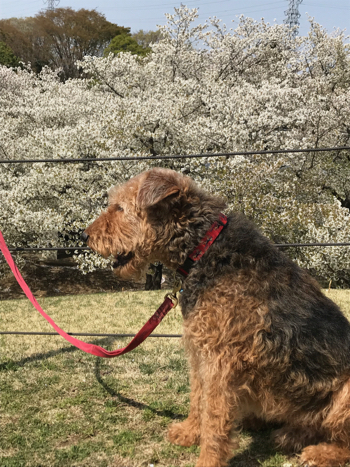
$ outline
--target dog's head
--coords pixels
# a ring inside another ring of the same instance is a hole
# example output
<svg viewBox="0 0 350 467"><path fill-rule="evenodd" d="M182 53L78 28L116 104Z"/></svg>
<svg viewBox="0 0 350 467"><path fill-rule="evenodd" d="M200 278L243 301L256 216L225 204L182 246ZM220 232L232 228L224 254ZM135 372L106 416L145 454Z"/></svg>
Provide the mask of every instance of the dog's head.
<svg viewBox="0 0 350 467"><path fill-rule="evenodd" d="M106 257L113 255L115 259L114 270L117 275L126 279L139 277L148 266L150 262L161 261L171 268L176 268L183 263L189 251L197 245L199 232L204 225L210 224L224 206L224 202L203 192L190 178L168 169L156 168L140 174L122 185L114 188L109 192L109 206L84 232L87 244L94 250Z"/></svg>

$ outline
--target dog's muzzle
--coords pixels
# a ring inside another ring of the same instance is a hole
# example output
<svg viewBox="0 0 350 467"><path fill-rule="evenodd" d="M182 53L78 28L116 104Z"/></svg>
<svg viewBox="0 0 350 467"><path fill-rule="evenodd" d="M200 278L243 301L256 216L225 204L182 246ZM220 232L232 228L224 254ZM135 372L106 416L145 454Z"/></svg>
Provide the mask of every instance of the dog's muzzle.
<svg viewBox="0 0 350 467"><path fill-rule="evenodd" d="M84 243L88 243L87 242L89 238L89 235L84 232L81 234L81 239Z"/></svg>

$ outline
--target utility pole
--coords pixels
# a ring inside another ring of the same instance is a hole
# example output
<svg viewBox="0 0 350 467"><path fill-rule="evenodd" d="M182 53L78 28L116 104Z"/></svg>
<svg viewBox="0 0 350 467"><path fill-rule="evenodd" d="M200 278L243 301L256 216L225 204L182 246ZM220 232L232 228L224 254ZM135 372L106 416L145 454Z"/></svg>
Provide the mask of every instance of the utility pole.
<svg viewBox="0 0 350 467"><path fill-rule="evenodd" d="M56 6L58 6L58 5L60 1L61 0L44 0L44 3L47 3L48 7L47 5L47 10L49 10L54 11Z"/></svg>
<svg viewBox="0 0 350 467"><path fill-rule="evenodd" d="M298 31L300 23L299 22L300 14L298 8L300 4L301 4L303 0L289 0L289 9L284 12L286 16L284 23L288 25L291 29L294 28L291 34L294 37L298 35Z"/></svg>

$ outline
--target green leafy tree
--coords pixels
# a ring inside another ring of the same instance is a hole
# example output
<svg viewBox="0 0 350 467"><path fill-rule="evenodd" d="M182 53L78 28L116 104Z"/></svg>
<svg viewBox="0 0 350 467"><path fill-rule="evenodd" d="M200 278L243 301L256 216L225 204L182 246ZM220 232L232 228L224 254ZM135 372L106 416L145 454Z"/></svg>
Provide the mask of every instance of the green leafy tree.
<svg viewBox="0 0 350 467"><path fill-rule="evenodd" d="M16 57L25 63L31 63L32 69L36 71L40 71L44 65L48 64L48 55L43 43L39 38L38 33L34 25L35 18L12 18L4 20L0 20L0 41L4 42L12 51Z"/></svg>
<svg viewBox="0 0 350 467"><path fill-rule="evenodd" d="M0 64L9 67L15 67L19 66L19 62L18 58L14 55L10 47L7 46L4 42L0 42Z"/></svg>
<svg viewBox="0 0 350 467"><path fill-rule="evenodd" d="M16 56L26 63L30 62L34 70L39 73L46 64L53 69L62 68L61 76L64 80L79 76L79 70L74 63L87 55L94 56L102 56L104 50L113 38L121 34L129 34L131 29L119 26L106 20L105 16L94 10L81 9L76 11L71 8L59 8L38 13L34 18L0 20L0 39L10 47Z"/></svg>
<svg viewBox="0 0 350 467"><path fill-rule="evenodd" d="M47 11L36 16L36 23L44 39L48 41L50 53L50 61L54 68L63 68L64 78L77 77L79 72L74 62L82 59L85 55L96 56L102 56L103 51L112 38L121 34L128 33L130 29L121 27L106 20L105 16L99 13L95 10L89 10L83 9L76 11L70 8L59 8L52 11Z"/></svg>
<svg viewBox="0 0 350 467"><path fill-rule="evenodd" d="M112 53L116 55L121 52L130 52L134 55L138 55L143 56L147 55L151 50L150 48L141 46L134 37L126 34L122 34L117 36L113 38L108 47L105 49L104 54L105 57Z"/></svg>

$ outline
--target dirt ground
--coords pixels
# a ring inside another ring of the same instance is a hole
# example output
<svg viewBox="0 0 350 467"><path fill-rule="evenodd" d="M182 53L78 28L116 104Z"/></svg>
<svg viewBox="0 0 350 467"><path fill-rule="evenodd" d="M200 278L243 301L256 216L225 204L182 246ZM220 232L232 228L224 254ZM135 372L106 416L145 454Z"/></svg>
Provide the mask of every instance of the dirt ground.
<svg viewBox="0 0 350 467"><path fill-rule="evenodd" d="M145 290L145 280L137 283L129 281L122 281L117 278L111 269L101 270L97 270L91 273L84 274L77 269L76 264L71 257L66 257L59 259L48 259L30 254L24 257L26 261L25 266L21 271L21 273L35 297L67 295L88 294L107 292L114 292L128 290ZM6 300L26 297L0 253L0 300ZM173 283L173 276L172 272L163 266L162 289L167 289L172 287Z"/></svg>
<svg viewBox="0 0 350 467"><path fill-rule="evenodd" d="M30 259L27 264L21 272L24 279L36 297L67 295L86 294L106 292L113 292L123 290L136 290L144 288L144 284L140 283L123 282L118 280L111 270L100 270L90 273L84 275L76 268L73 260L53 261L44 263L34 261ZM0 275L0 300L23 298L24 294L11 271L6 269L4 274Z"/></svg>

